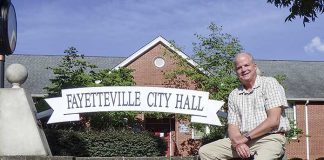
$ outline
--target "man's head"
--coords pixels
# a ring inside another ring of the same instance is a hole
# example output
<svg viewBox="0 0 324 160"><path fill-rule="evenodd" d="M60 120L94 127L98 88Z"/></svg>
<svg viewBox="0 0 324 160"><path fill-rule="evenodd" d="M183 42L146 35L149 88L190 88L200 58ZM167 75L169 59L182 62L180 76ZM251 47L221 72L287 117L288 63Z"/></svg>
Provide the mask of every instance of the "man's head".
<svg viewBox="0 0 324 160"><path fill-rule="evenodd" d="M257 74L257 67L255 63L251 54L244 52L237 54L234 59L235 69L237 76L243 85L253 85L255 81Z"/></svg>

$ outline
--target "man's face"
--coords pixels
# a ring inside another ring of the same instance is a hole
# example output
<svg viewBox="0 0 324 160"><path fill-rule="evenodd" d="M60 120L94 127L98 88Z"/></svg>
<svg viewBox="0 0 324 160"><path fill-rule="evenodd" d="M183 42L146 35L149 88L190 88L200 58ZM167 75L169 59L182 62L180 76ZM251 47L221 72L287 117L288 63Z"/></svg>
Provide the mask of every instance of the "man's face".
<svg viewBox="0 0 324 160"><path fill-rule="evenodd" d="M243 54L241 55L240 55L236 58L235 67L236 73L240 81L243 83L253 81L256 76L256 64L253 62L251 57L247 55Z"/></svg>

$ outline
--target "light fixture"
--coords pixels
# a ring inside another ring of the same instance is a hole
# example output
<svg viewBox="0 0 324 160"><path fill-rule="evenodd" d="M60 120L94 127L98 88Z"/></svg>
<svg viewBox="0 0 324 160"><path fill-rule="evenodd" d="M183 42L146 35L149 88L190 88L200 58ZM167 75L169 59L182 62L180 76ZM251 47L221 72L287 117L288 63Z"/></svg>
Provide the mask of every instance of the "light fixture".
<svg viewBox="0 0 324 160"><path fill-rule="evenodd" d="M0 14L1 18L0 23L0 54L3 54L8 55L13 53L16 47L17 35L17 24L15 8L11 2L11 0L1 0L0 3Z"/></svg>

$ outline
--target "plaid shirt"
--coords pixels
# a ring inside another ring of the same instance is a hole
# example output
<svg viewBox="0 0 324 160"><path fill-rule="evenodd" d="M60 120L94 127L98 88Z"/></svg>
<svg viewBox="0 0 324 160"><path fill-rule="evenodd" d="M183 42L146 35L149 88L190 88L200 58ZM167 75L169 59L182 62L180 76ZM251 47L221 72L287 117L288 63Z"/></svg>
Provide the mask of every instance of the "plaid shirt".
<svg viewBox="0 0 324 160"><path fill-rule="evenodd" d="M266 111L272 108L277 107L281 107L283 108L288 106L283 87L279 84L277 80L271 77L257 76L256 81L251 92L247 92L242 85L231 92L229 96L228 103L228 124L233 124L239 127L241 133L245 133L249 132L263 122L267 117ZM270 133L279 132L285 132L289 130L289 122L285 114L283 109L280 119L280 123L279 127Z"/></svg>

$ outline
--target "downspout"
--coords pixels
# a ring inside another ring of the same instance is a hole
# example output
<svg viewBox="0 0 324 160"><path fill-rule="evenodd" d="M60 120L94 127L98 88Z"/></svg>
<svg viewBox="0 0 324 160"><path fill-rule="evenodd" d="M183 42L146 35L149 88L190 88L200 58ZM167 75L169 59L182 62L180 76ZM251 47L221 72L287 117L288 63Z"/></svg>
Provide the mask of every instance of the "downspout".
<svg viewBox="0 0 324 160"><path fill-rule="evenodd" d="M172 155L173 157L173 154L171 154L172 150L172 130L171 132L172 126L171 128L172 122L170 117L169 120L169 131L170 129L169 134L169 156L170 160Z"/></svg>
<svg viewBox="0 0 324 160"><path fill-rule="evenodd" d="M305 121L306 137L306 152L307 160L311 159L310 158L309 155L310 157L309 153L310 155L309 141L309 137L308 122L308 108L309 100L307 100L305 104Z"/></svg>

